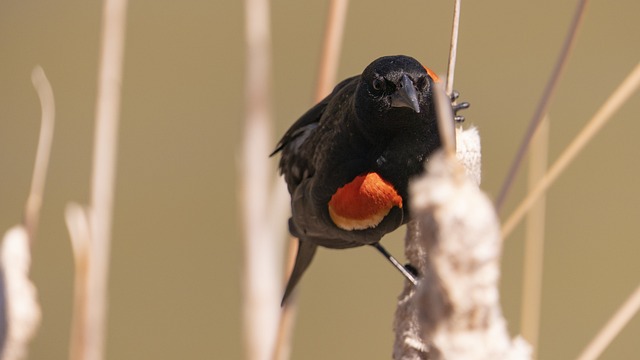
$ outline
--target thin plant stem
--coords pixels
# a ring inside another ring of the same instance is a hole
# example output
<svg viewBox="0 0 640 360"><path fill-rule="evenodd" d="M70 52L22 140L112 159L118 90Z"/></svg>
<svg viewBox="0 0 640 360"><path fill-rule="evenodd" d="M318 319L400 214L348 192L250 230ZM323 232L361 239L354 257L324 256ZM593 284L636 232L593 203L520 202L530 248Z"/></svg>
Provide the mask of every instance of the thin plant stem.
<svg viewBox="0 0 640 360"><path fill-rule="evenodd" d="M45 185L54 131L55 119L55 104L53 91L44 71L39 65L32 71L32 81L40 100L42 112L41 119L41 125L37 151L30 191L26 204L24 221L26 230L32 246L37 230L39 217Z"/></svg>
<svg viewBox="0 0 640 360"><path fill-rule="evenodd" d="M297 292L294 292L283 306L281 311L276 343L273 360L284 360L289 359L291 348L292 334L295 322L297 311ZM291 238L287 252L287 256L285 276L288 278L293 270L297 251L297 242L295 238Z"/></svg>
<svg viewBox="0 0 640 360"><path fill-rule="evenodd" d="M330 2L324 38L315 96L315 100L319 101L331 92L337 75L338 63L340 56L349 0L331 0Z"/></svg>
<svg viewBox="0 0 640 360"><path fill-rule="evenodd" d="M447 75L444 90L447 95L451 96L453 89L455 70L457 55L457 51L459 35L460 15L461 0L455 0L454 4L452 26L452 30L450 42L450 48L448 62ZM453 143L453 148L446 150L451 156L451 149L455 154L456 135L456 131L454 130L451 136L451 140ZM454 124L455 122L453 117L449 120ZM463 129L461 124L457 127L461 130ZM454 129L456 125L451 125ZM440 125L444 124L441 120Z"/></svg>
<svg viewBox="0 0 640 360"><path fill-rule="evenodd" d="M509 191L515 179L515 177L525 155L532 137L540 122L546 114L570 54L576 39L578 31L583 19L588 0L579 0L568 32L563 44L558 58L552 73L544 89L539 103L531 119L527 130L500 190L495 202L497 211L500 212L503 206Z"/></svg>
<svg viewBox="0 0 640 360"><path fill-rule="evenodd" d="M268 230L269 196L269 186L272 172L266 159L270 149L272 127L271 108L271 60L270 4L268 0L245 0L245 39L246 43L245 118L242 146L242 156L240 164L240 194L243 214L244 246L243 305L244 336L247 360L265 360L271 357L275 341L278 322L279 291L280 287L281 252L276 239Z"/></svg>
<svg viewBox="0 0 640 360"><path fill-rule="evenodd" d="M455 0L454 5L453 19L452 26L452 32L450 46L450 51L448 65L446 82L445 91L447 95L451 95L453 91L454 76L457 57L457 48L459 35L460 13L461 0Z"/></svg>
<svg viewBox="0 0 640 360"><path fill-rule="evenodd" d="M531 345L535 355L538 343L540 316L540 308L542 283L545 222L545 197L541 196L527 216L524 258L523 283L523 288L521 310L521 334ZM546 172L549 134L549 118L545 117L538 128L532 140L531 145L528 178L528 185L531 190Z"/></svg>
<svg viewBox="0 0 640 360"><path fill-rule="evenodd" d="M69 232L73 252L74 266L74 283L73 306L71 325L70 347L69 356L70 360L81 360L85 358L84 354L86 350L85 332L85 327L87 312L87 299L86 295L88 283L88 271L90 244L90 237L89 216L85 208L76 203L69 203L65 210L65 220Z"/></svg>
<svg viewBox="0 0 640 360"><path fill-rule="evenodd" d="M105 0L103 10L99 75L94 148L91 190L90 232L91 232L90 252L87 277L86 296L87 312L84 327L85 332L84 337L85 345L83 358L87 360L99 360L104 358L105 351L107 312L107 294L114 192L115 186L118 129L126 21L127 0Z"/></svg>
<svg viewBox="0 0 640 360"><path fill-rule="evenodd" d="M516 209L504 223L502 227L502 236L506 239L537 200L541 196L582 150L589 142L602 128L637 89L640 85L640 62L637 65L601 107L553 164L537 185L517 207Z"/></svg>
<svg viewBox="0 0 640 360"><path fill-rule="evenodd" d="M583 351L577 359L580 360L593 360L597 359L611 342L631 319L640 309L640 286L638 286L632 294L616 312Z"/></svg>
<svg viewBox="0 0 640 360"><path fill-rule="evenodd" d="M437 83L434 88L435 100L439 133L442 144L442 147L447 155L453 157L456 153L455 132L455 128L452 110L450 104L450 100L446 94L445 94L443 86Z"/></svg>

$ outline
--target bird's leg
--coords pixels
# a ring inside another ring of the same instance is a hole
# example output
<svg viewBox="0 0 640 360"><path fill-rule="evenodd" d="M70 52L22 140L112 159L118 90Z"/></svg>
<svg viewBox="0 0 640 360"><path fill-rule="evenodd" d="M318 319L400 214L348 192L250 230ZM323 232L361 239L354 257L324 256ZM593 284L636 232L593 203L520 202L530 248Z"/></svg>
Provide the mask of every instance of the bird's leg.
<svg viewBox="0 0 640 360"><path fill-rule="evenodd" d="M415 286L417 285L418 281L416 277L416 271L412 266L410 269L404 266L399 262L379 243L375 243L370 245L375 248L395 267L404 275L407 280L408 280Z"/></svg>
<svg viewBox="0 0 640 360"><path fill-rule="evenodd" d="M451 95L450 97L452 105L452 107L454 115L454 119L456 123L461 123L465 120L464 116L458 115L457 113L458 111L466 109L470 107L470 103L468 102L463 102L459 104L456 103L456 101L459 97L460 96L459 92L454 90Z"/></svg>

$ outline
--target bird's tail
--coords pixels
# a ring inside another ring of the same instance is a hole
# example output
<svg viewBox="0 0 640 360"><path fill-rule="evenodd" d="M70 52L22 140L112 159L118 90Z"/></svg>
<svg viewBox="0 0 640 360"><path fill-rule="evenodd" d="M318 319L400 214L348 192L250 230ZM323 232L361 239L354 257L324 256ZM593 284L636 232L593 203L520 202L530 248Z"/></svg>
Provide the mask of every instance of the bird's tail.
<svg viewBox="0 0 640 360"><path fill-rule="evenodd" d="M298 249L293 270L289 278L281 304L283 306L299 281L303 274L310 264L315 254L317 247L318 246L310 241L298 240Z"/></svg>

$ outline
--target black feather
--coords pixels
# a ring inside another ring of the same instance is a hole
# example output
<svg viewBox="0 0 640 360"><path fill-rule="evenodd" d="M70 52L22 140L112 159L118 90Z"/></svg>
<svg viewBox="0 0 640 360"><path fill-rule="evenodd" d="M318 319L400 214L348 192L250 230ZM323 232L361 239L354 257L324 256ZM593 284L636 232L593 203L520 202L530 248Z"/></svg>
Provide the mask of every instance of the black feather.
<svg viewBox="0 0 640 360"><path fill-rule="evenodd" d="M385 235L409 220L408 180L424 171L424 162L440 143L432 97L433 80L422 65L414 59L406 56L390 56L375 60L360 75L349 78L339 83L331 93L297 120L284 135L271 155L282 152L279 167L291 195L292 216L289 222L290 232L299 239L299 248L293 273L286 288L283 304L310 263L318 246L340 249L377 243ZM358 176L373 171L391 183L403 200L403 208L394 207L377 226L361 230L346 231L335 225L328 212L328 203L337 190ZM419 106L419 113L404 104L398 94L401 90L404 75L412 81Z"/></svg>

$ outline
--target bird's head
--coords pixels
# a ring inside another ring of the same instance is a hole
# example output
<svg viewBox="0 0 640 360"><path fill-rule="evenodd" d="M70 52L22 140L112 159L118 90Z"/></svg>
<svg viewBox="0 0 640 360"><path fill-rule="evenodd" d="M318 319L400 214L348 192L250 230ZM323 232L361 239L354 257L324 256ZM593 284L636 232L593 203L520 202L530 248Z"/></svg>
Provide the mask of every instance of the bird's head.
<svg viewBox="0 0 640 360"><path fill-rule="evenodd" d="M399 122L425 118L433 111L432 98L432 92L433 82L438 80L437 76L412 57L399 55L397 56L386 56L377 59L367 66L361 76L355 99L355 107L358 118L367 123L384 128L410 124L400 124Z"/></svg>

